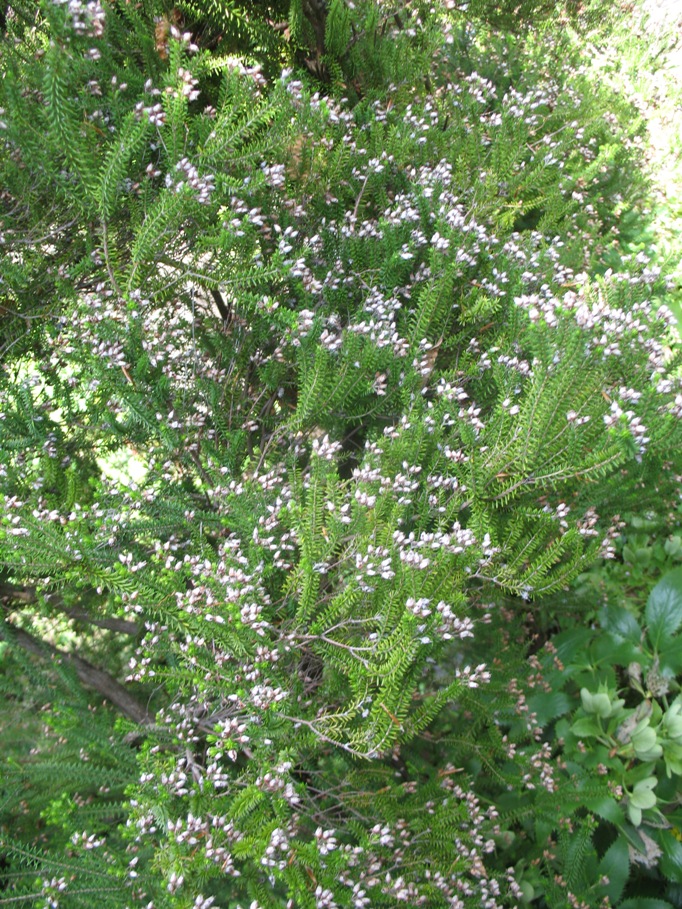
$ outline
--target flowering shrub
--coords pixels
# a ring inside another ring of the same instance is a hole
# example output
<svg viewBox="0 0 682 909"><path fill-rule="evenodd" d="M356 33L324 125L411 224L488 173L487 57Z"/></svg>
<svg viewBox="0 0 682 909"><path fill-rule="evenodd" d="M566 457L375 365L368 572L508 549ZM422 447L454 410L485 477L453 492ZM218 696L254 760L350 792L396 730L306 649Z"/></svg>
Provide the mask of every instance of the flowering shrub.
<svg viewBox="0 0 682 909"><path fill-rule="evenodd" d="M2 827L9 900L66 906L91 905L93 892L113 906L183 907L506 906L529 896L528 884L512 866L495 869L500 807L484 803L452 757L479 754L478 727L494 737L496 709L478 693L514 668L466 655L507 594L530 600L561 590L596 556L611 554L622 508L674 489L681 401L671 314L649 302L666 281L638 252L627 219L642 216L642 184L633 179L629 112L589 84L570 54L547 70L548 49L531 33L524 42L467 22L461 11L412 5L387 18L384 4L358 3L358 40L374 47L392 81L380 86L356 74L352 101L288 69L274 80L249 61L222 54L172 20L160 37L154 4L45 3L33 21L15 15L2 90L4 146L0 278L3 296L1 591L5 611L2 685L18 703L45 706L45 726L11 765L9 806L22 820ZM349 4L330 3L320 70L340 90L354 38ZM485 708L454 748L446 727L474 702ZM34 787L43 759L62 768L58 795ZM40 675L60 692L49 705L27 691L25 681ZM90 704L81 684L108 700L120 717ZM587 692L584 703L603 705L604 692ZM651 801L651 786L629 803Z"/></svg>

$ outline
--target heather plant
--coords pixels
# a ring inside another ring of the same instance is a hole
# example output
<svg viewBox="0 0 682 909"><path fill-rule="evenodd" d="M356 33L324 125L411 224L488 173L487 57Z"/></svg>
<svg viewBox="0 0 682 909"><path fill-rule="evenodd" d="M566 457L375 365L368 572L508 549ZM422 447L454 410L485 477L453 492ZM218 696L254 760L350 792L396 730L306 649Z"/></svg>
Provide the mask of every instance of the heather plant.
<svg viewBox="0 0 682 909"><path fill-rule="evenodd" d="M672 494L679 460L681 394L671 314L649 302L667 291L661 271L635 255L637 219L644 218L645 184L635 176L632 112L590 83L573 50L548 67L550 32L510 36L451 9L414 4L389 18L385 4L329 4L320 69L278 71L220 51L155 4L74 2L8 18L2 80L2 301L0 589L3 606L3 684L11 731L30 713L35 743L15 742L3 780L1 904L181 907L504 906L530 896L528 879L504 859L499 808L477 784L475 761L514 782L536 753L522 750L511 774L502 760L495 704L478 693L509 685L527 650L517 633L501 661L477 655L507 596L539 605L614 545L622 511ZM371 78L350 70L353 46L365 42L383 63Z"/></svg>
<svg viewBox="0 0 682 909"><path fill-rule="evenodd" d="M593 67L618 92L631 99L646 122L649 139L641 145L642 159L653 183L651 206L653 217L651 235L641 240L655 247L658 261L668 261L668 268L675 278L675 288L666 301L680 321L680 281L679 216L680 118L680 39L679 35L680 11L675 4L646 2L632 5L628 15L607 29L596 27L589 32L590 53Z"/></svg>

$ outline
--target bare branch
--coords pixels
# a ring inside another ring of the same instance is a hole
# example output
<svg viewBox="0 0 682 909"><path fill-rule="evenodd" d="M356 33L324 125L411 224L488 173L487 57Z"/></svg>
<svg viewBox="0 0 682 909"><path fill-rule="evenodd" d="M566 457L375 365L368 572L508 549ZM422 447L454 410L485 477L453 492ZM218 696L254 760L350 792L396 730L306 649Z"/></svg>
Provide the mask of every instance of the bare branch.
<svg viewBox="0 0 682 909"><path fill-rule="evenodd" d="M152 719L147 708L143 706L117 681L108 673L96 667L76 654L68 653L35 637L22 629L3 623L0 627L0 639L12 641L25 650L43 659L52 657L71 665L84 685L94 690L109 702L122 714L140 725L151 725Z"/></svg>
<svg viewBox="0 0 682 909"><path fill-rule="evenodd" d="M86 609L67 606L60 597L53 595L47 595L49 606L75 620L82 621L117 633L135 636L140 632L137 624L128 620L109 617L100 617L94 616ZM22 605L34 605L38 601L36 589L32 587L22 587L6 583L0 583L0 602L7 606L12 602Z"/></svg>

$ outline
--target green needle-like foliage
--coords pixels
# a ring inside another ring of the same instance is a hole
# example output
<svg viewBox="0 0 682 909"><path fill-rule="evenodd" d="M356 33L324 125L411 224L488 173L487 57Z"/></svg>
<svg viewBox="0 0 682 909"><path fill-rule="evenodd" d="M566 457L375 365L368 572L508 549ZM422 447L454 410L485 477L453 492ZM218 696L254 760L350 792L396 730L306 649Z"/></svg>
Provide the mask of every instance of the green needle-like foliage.
<svg viewBox="0 0 682 909"><path fill-rule="evenodd" d="M497 810L480 802L469 781L484 768L502 787L517 784L497 708L476 693L492 679L503 691L526 654L521 640L507 666L466 649L505 597L519 597L531 613L610 548L628 502L668 502L679 472L681 395L672 319L651 301L666 294L666 280L638 254L647 189L635 170L637 124L629 107L590 82L575 44L543 25L538 4L524 4L513 32L479 2L467 13L451 4L332 3L46 2L9 9L2 45L0 193L0 574L2 689L7 699L7 758L0 809L0 906L236 907L514 906L521 884L492 858ZM593 817L584 816L575 837L557 833L557 848L574 876L592 841ZM557 823L551 807L541 803L537 823ZM521 825L524 810L515 803L504 820ZM536 28L520 27L532 9Z"/></svg>

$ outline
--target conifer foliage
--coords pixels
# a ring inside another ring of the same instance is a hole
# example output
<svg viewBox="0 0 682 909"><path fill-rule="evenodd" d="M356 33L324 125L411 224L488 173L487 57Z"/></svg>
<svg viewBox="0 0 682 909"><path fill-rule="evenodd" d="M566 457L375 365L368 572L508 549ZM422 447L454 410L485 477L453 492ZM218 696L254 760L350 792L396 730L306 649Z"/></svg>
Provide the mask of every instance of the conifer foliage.
<svg viewBox="0 0 682 909"><path fill-rule="evenodd" d="M682 401L670 314L651 303L665 294L665 279L635 252L644 186L632 170L637 126L625 105L591 84L571 46L538 27L520 36L501 31L450 4L355 2L268 4L46 0L9 5L1 44L0 125L0 450L0 643L9 748L0 804L0 905L195 907L498 907L516 904L522 891L513 873L492 862L497 810L480 804L432 723L458 719L458 752L495 763L493 709L462 724L476 691L505 666L466 659L479 625L495 623L502 596L540 603L611 547L624 506L670 495L680 457Z"/></svg>

